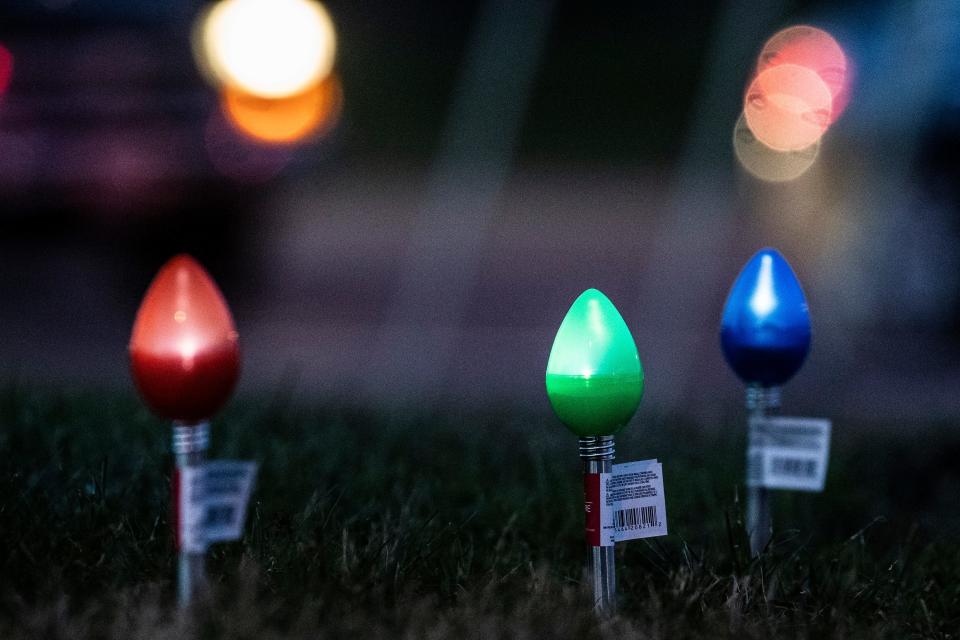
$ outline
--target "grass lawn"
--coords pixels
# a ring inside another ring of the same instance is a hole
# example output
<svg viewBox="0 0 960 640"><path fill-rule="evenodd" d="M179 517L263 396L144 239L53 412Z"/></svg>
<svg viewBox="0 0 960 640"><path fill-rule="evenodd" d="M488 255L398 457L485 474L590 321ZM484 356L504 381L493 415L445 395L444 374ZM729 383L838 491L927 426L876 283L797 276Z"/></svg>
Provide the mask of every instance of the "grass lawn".
<svg viewBox="0 0 960 640"><path fill-rule="evenodd" d="M262 465L243 541L214 546L209 559L213 593L191 616L178 615L173 600L174 559L169 522L170 428L147 413L133 396L104 397L8 385L0 389L0 638L180 638L185 636L253 638L623 638L960 638L960 426L949 424L862 425L836 421L828 488L823 495L777 493L774 542L760 560L750 560L742 522L744 417L733 414L719 424L699 425L677 416L641 417L618 438L618 461L658 457L664 465L670 536L618 545L619 615L602 623L593 616L583 585L582 487L576 439L549 416L492 414L393 415L353 409L294 405L284 396L239 399L213 425L213 456L255 458Z"/></svg>

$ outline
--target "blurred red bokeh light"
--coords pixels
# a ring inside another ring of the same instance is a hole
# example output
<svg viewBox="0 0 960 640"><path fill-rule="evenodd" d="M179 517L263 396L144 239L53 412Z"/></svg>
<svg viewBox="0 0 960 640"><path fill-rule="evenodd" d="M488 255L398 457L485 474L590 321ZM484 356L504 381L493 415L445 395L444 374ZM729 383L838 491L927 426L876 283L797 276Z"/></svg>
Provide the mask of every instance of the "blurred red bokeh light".
<svg viewBox="0 0 960 640"><path fill-rule="evenodd" d="M240 359L237 333L232 316L220 291L210 276L197 261L187 255L178 255L163 266L149 287L137 314L129 347L133 378L140 392L152 410L161 417L187 422L195 422L208 418L218 411L231 394L239 374Z"/></svg>
<svg viewBox="0 0 960 640"><path fill-rule="evenodd" d="M852 67L845 52L835 39L824 30L805 25L798 25L782 30L769 39L759 55L757 67L758 74L778 65L791 64L807 68L817 74L828 88L832 99L830 120L828 124L835 122L849 103Z"/></svg>

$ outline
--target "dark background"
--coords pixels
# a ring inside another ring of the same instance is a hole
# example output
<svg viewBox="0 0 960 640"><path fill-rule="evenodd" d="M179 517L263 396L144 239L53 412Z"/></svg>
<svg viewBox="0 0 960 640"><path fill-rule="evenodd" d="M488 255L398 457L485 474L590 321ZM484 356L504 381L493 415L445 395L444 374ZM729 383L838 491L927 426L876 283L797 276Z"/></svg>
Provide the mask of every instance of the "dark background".
<svg viewBox="0 0 960 640"><path fill-rule="evenodd" d="M378 405L526 407L547 411L542 377L554 333L571 301L586 287L599 287L618 305L636 339L649 381L642 411L680 411L709 419L740 403L742 391L721 358L716 328L727 289L743 263L763 245L777 246L792 263L808 294L814 326L812 357L784 395L785 410L892 420L953 417L960 390L956 147L960 117L960 10L954 2L758 3L392 2L327 2L340 39L336 67L344 85L344 113L337 129L323 138L281 152L237 140L229 158L270 167L280 153L285 166L269 179L236 178L220 171L207 142L219 110L216 92L203 81L192 58L189 31L203 3L186 1L22 0L0 4L0 43L14 55L13 83L0 98L0 378L74 387L130 389L125 350L134 313L150 278L170 255L189 250L209 268L232 305L245 353L241 392L288 388L305 397ZM738 167L730 142L744 91L763 43L780 28L805 22L832 32L856 68L850 107L826 135L814 169L790 184L764 184Z"/></svg>

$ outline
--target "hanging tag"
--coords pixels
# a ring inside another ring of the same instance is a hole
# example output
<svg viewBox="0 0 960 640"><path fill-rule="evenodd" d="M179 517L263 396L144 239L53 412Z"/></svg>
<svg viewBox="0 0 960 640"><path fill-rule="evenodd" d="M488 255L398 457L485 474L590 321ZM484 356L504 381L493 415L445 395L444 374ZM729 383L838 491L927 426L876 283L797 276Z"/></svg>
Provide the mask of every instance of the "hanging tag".
<svg viewBox="0 0 960 640"><path fill-rule="evenodd" d="M223 460L215 460L203 465L203 506L200 527L206 543L235 540L241 538L248 503L252 490L258 465L254 462Z"/></svg>
<svg viewBox="0 0 960 640"><path fill-rule="evenodd" d="M611 473L589 473L584 475L584 503L586 520L585 529L587 544L594 547L607 546L613 546L614 542L610 524L610 511L608 503L608 487Z"/></svg>
<svg viewBox="0 0 960 640"><path fill-rule="evenodd" d="M204 510L203 497L203 467L196 466L177 468L175 476L175 489L176 505L175 520L176 546L179 551L190 553L202 553L206 551L206 541L203 534L202 522Z"/></svg>
<svg viewBox="0 0 960 640"><path fill-rule="evenodd" d="M663 482L662 465L655 459L613 465L613 471L607 495L610 511L609 527L616 542L668 535Z"/></svg>
<svg viewBox="0 0 960 640"><path fill-rule="evenodd" d="M831 424L830 420L822 419L778 416L763 418L751 418L749 424L747 485L778 489L819 492L824 488L829 455Z"/></svg>

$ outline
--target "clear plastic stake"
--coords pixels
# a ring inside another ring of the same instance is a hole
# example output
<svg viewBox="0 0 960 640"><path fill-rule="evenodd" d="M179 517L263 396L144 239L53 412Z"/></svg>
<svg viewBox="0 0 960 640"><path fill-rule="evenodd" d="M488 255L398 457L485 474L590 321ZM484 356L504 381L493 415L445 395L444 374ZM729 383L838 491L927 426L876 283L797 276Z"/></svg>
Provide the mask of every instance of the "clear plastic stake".
<svg viewBox="0 0 960 640"><path fill-rule="evenodd" d="M594 609L598 614L609 615L616 611L616 584L614 542L603 530L607 511L603 481L612 474L614 455L614 436L586 436L579 439L579 448L583 466L585 485L586 534L590 555L589 571L594 599Z"/></svg>
<svg viewBox="0 0 960 640"><path fill-rule="evenodd" d="M193 424L175 422L173 426L173 451L175 458L175 477L173 492L175 539L178 556L177 594L179 608L188 608L199 592L206 588L205 559L205 545L195 529L193 519L196 509L190 505L195 489L191 484L200 474L209 446L209 423L205 421Z"/></svg>
<svg viewBox="0 0 960 640"><path fill-rule="evenodd" d="M770 490L761 486L747 486L747 501L746 526L749 537L751 556L756 557L768 546L772 533L772 518L770 500ZM776 414L780 407L780 387L764 387L757 385L752 385L747 388L746 401L746 407L750 418L761 418Z"/></svg>

